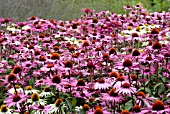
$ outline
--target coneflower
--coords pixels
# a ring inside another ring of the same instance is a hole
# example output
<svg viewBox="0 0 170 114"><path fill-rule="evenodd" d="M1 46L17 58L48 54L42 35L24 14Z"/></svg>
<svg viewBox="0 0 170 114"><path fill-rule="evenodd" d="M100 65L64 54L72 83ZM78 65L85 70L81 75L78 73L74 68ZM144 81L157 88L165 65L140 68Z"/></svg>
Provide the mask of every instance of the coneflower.
<svg viewBox="0 0 170 114"><path fill-rule="evenodd" d="M83 104L85 105L81 108L85 111L89 111L90 109L89 105L87 104Z"/></svg>
<svg viewBox="0 0 170 114"><path fill-rule="evenodd" d="M40 51L38 50L34 50L34 54L35 56L40 55Z"/></svg>
<svg viewBox="0 0 170 114"><path fill-rule="evenodd" d="M1 105L0 110L0 112L5 113L8 111L8 107L5 105Z"/></svg>
<svg viewBox="0 0 170 114"><path fill-rule="evenodd" d="M73 62L70 60L68 60L64 63L66 68L71 68L68 70L69 76L69 80L71 76L71 70L70 70L73 66Z"/></svg>
<svg viewBox="0 0 170 114"><path fill-rule="evenodd" d="M117 72L116 71L112 71L111 73L110 71L109 77L113 77L117 78L119 76Z"/></svg>
<svg viewBox="0 0 170 114"><path fill-rule="evenodd" d="M135 105L134 107L133 105L132 111L136 113L142 112L141 111L141 107L139 105Z"/></svg>
<svg viewBox="0 0 170 114"><path fill-rule="evenodd" d="M86 47L90 45L89 41L85 40L82 45L84 47Z"/></svg>
<svg viewBox="0 0 170 114"><path fill-rule="evenodd" d="M109 53L109 55L113 54L116 55L117 53L116 49L114 48L110 48Z"/></svg>
<svg viewBox="0 0 170 114"><path fill-rule="evenodd" d="M46 61L46 56L43 55L39 57L39 61Z"/></svg>
<svg viewBox="0 0 170 114"><path fill-rule="evenodd" d="M17 79L15 74L11 73L12 74L9 74L7 78L8 82L15 81Z"/></svg>
<svg viewBox="0 0 170 114"><path fill-rule="evenodd" d="M60 104L61 103L64 101L60 98L59 98L55 101L54 105L55 104L57 108Z"/></svg>
<svg viewBox="0 0 170 114"><path fill-rule="evenodd" d="M132 56L139 56L140 54L139 50L135 49L132 53Z"/></svg>
<svg viewBox="0 0 170 114"><path fill-rule="evenodd" d="M69 49L70 52L74 52L75 49L74 46L70 46Z"/></svg>
<svg viewBox="0 0 170 114"><path fill-rule="evenodd" d="M130 59L126 59L125 61L124 59L123 65L124 67L128 67L132 66L132 61Z"/></svg>
<svg viewBox="0 0 170 114"><path fill-rule="evenodd" d="M59 47L57 46L53 46L53 49L56 51L60 50L59 49Z"/></svg>
<svg viewBox="0 0 170 114"><path fill-rule="evenodd" d="M85 86L85 81L83 79L79 79L77 82L77 86Z"/></svg>
<svg viewBox="0 0 170 114"><path fill-rule="evenodd" d="M102 108L100 107L101 108L97 107L94 112L94 114L104 114Z"/></svg>
<svg viewBox="0 0 170 114"><path fill-rule="evenodd" d="M162 47L162 46L159 42L155 42L152 46L153 49L161 49Z"/></svg>
<svg viewBox="0 0 170 114"><path fill-rule="evenodd" d="M122 110L120 114L129 114L131 113L127 110Z"/></svg>
<svg viewBox="0 0 170 114"><path fill-rule="evenodd" d="M54 60L59 60L60 58L60 54L56 53L54 53L51 55L51 59Z"/></svg>
<svg viewBox="0 0 170 114"><path fill-rule="evenodd" d="M21 72L22 70L23 69L19 66L14 66L14 70L13 68L12 73L16 74Z"/></svg>
<svg viewBox="0 0 170 114"><path fill-rule="evenodd" d="M157 28L153 28L151 31L151 34L159 34L159 30Z"/></svg>
<svg viewBox="0 0 170 114"><path fill-rule="evenodd" d="M40 97L38 93L33 93L31 96L31 100L34 102L41 100L40 99Z"/></svg>
<svg viewBox="0 0 170 114"><path fill-rule="evenodd" d="M123 65L124 67L128 67L129 69L128 76L130 84L131 84L130 75L130 68L132 65L132 61L130 59L126 59L125 61L124 59Z"/></svg>
<svg viewBox="0 0 170 114"><path fill-rule="evenodd" d="M61 81L61 79L59 75L57 74L53 76L51 80L52 80L53 83L59 84Z"/></svg>
<svg viewBox="0 0 170 114"><path fill-rule="evenodd" d="M163 110L165 109L165 107L164 103L160 100L156 100L153 104L152 106L152 110L158 110L156 111Z"/></svg>

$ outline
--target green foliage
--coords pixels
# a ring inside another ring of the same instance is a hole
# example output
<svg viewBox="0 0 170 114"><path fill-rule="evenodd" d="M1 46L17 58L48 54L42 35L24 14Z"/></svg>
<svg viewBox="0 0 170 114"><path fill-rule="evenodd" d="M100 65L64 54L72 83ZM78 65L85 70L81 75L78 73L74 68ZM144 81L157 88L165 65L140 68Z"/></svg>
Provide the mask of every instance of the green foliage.
<svg viewBox="0 0 170 114"><path fill-rule="evenodd" d="M125 105L125 110L129 110L133 107L132 100L128 101Z"/></svg>
<svg viewBox="0 0 170 114"><path fill-rule="evenodd" d="M88 8L96 10L94 11L96 12L109 10L109 11L117 13L125 13L123 6L130 5L130 6L138 4L142 4L144 8L148 10L150 12L168 11L170 7L170 1L168 0L153 0L153 3L152 0L21 0L23 1L17 0L1 0L0 3L2 7L0 7L0 11L1 17L4 17L13 18L17 21L23 21L27 20L27 18L33 15L34 15L41 18L51 19L64 20L68 20L76 18L78 18L83 14L81 11L82 8Z"/></svg>
<svg viewBox="0 0 170 114"><path fill-rule="evenodd" d="M9 74L11 71L11 69L6 69L6 70L5 74Z"/></svg>
<svg viewBox="0 0 170 114"><path fill-rule="evenodd" d="M8 64L14 66L15 64L15 62L14 61L10 59L8 62Z"/></svg>

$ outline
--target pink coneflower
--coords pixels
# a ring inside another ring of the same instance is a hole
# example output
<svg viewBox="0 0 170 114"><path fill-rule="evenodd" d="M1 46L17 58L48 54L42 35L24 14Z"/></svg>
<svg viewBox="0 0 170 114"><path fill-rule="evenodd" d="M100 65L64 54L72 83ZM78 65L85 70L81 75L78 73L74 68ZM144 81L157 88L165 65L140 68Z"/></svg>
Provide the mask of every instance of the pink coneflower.
<svg viewBox="0 0 170 114"><path fill-rule="evenodd" d="M52 85L57 87L57 89L61 89L62 88L60 84L63 84L60 82L63 82L62 77L61 79L60 75L56 74L52 76L50 74L50 79L49 77L46 79L44 81L47 86L52 86Z"/></svg>
<svg viewBox="0 0 170 114"><path fill-rule="evenodd" d="M102 109L100 106L96 106L94 111L90 110L89 109L88 114L112 114L112 113Z"/></svg>
<svg viewBox="0 0 170 114"><path fill-rule="evenodd" d="M160 100L155 100L153 104L151 105L153 106L148 106L147 108L143 108L143 111L145 111L145 113L156 114L156 113L159 114L169 114L170 112L170 108L169 107L164 105L164 103Z"/></svg>
<svg viewBox="0 0 170 114"><path fill-rule="evenodd" d="M16 74L21 72L22 70L23 69L19 66L14 66L14 70L13 68L12 73Z"/></svg>
<svg viewBox="0 0 170 114"><path fill-rule="evenodd" d="M0 108L0 114L12 114L12 109L7 109L9 108L5 105L1 105Z"/></svg>
<svg viewBox="0 0 170 114"><path fill-rule="evenodd" d="M54 60L59 60L60 58L60 54L56 53L54 53L51 55L51 59Z"/></svg>
<svg viewBox="0 0 170 114"><path fill-rule="evenodd" d="M136 104L137 104L142 107L144 106L144 103L148 108L150 105L156 98L152 97L149 97L149 95L145 95L145 93L141 91L137 92L136 96L137 100L136 98Z"/></svg>
<svg viewBox="0 0 170 114"><path fill-rule="evenodd" d="M42 80L36 80L35 85L36 86L41 86L45 84L45 81L41 79Z"/></svg>
<svg viewBox="0 0 170 114"><path fill-rule="evenodd" d="M55 102L54 104L50 104L51 108L50 107L50 112L48 113L55 113L56 114L60 112L60 113L65 114L65 111L60 109L62 108L67 110L69 108L64 104L60 104L64 101L60 98L58 98ZM58 107L61 106L60 108Z"/></svg>
<svg viewBox="0 0 170 114"><path fill-rule="evenodd" d="M24 102L24 101L29 97L25 95L20 91L19 93L15 94L8 93L9 96L4 100L4 104L5 102L8 107L14 106L17 106L19 108L20 107L20 103Z"/></svg>
<svg viewBox="0 0 170 114"><path fill-rule="evenodd" d="M31 106L32 109L36 110L36 113L35 114L41 114L41 112L44 112L45 114L48 114L49 111L50 111L51 106L48 106L48 105L47 106L41 105L41 104L40 105L33 105L33 106ZM38 112L38 111L40 111ZM39 112L40 112L40 113Z"/></svg>
<svg viewBox="0 0 170 114"><path fill-rule="evenodd" d="M102 97L101 99L106 100L104 101L109 101L118 103L122 100L122 96L117 92L116 93L116 89L114 88L113 88L107 93L101 93Z"/></svg>
<svg viewBox="0 0 170 114"><path fill-rule="evenodd" d="M115 91L119 93L131 95L131 93L136 93L136 88L130 86L130 84L126 82L124 82L121 87L122 88L119 88Z"/></svg>
<svg viewBox="0 0 170 114"><path fill-rule="evenodd" d="M124 10L132 10L132 6L131 8L128 4L127 6L123 6Z"/></svg>
<svg viewBox="0 0 170 114"><path fill-rule="evenodd" d="M89 111L90 110L90 106L88 104L84 104L84 106L82 108L83 111Z"/></svg>
<svg viewBox="0 0 170 114"><path fill-rule="evenodd" d="M44 97L54 95L50 88L49 87L45 87L43 91L40 93L40 97Z"/></svg>
<svg viewBox="0 0 170 114"><path fill-rule="evenodd" d="M111 84L107 82L106 82L104 78L99 79L95 84L94 82L94 89L104 90L109 88L110 86L111 88Z"/></svg>
<svg viewBox="0 0 170 114"><path fill-rule="evenodd" d="M142 112L141 111L141 107L139 105L135 105L134 107L133 105L132 111L136 113Z"/></svg>
<svg viewBox="0 0 170 114"><path fill-rule="evenodd" d="M117 77L115 82L112 82L113 87L117 89L121 87L124 82L128 82L127 79L128 78L122 75L124 74L120 73L118 77Z"/></svg>
<svg viewBox="0 0 170 114"><path fill-rule="evenodd" d="M40 90L33 89L32 86L26 86L25 92L28 96L29 95L35 92L38 92Z"/></svg>
<svg viewBox="0 0 170 114"><path fill-rule="evenodd" d="M127 110L122 110L120 114L129 114L131 113Z"/></svg>
<svg viewBox="0 0 170 114"><path fill-rule="evenodd" d="M74 96L79 98L83 98L86 99L88 97L93 96L91 95L95 92L89 92L85 89L84 89L80 91L75 91L75 95ZM73 91L73 93L74 93L74 92Z"/></svg>

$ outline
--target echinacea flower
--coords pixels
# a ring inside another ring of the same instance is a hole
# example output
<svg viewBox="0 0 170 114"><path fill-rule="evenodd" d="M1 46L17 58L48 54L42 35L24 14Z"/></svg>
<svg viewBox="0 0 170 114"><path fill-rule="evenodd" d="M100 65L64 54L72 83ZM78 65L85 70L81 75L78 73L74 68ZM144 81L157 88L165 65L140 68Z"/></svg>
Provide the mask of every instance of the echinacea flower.
<svg viewBox="0 0 170 114"><path fill-rule="evenodd" d="M139 105L135 105L134 107L133 105L132 111L136 113L142 112L141 111L141 107Z"/></svg>
<svg viewBox="0 0 170 114"><path fill-rule="evenodd" d="M18 93L19 92L22 91L23 93L23 89L18 85L15 85L15 88L14 90L14 87L9 89L8 92L9 93L14 94L17 90ZM16 89L16 90L15 92L15 89Z"/></svg>
<svg viewBox="0 0 170 114"><path fill-rule="evenodd" d="M64 110L66 110L67 111L68 109L68 107L65 104L61 104L63 101L61 98L58 98L55 102L54 104L50 104L51 108L50 108L50 112L48 113L53 114L53 113L58 113L61 112L62 114L66 114L66 112ZM61 110L62 107L64 110ZM59 106L61 107L59 108ZM60 105L61 105L61 106Z"/></svg>
<svg viewBox="0 0 170 114"><path fill-rule="evenodd" d="M148 108L150 105L156 98L152 97L149 97L149 95L146 95L144 92L140 91L136 93L136 99L137 97L136 101L136 105L137 104L141 107L143 107L145 104Z"/></svg>
<svg viewBox="0 0 170 114"><path fill-rule="evenodd" d="M111 84L107 82L106 82L104 78L99 79L97 82L94 83L94 89L95 89L98 90L96 89L103 90L107 89L112 86L111 85Z"/></svg>
<svg viewBox="0 0 170 114"><path fill-rule="evenodd" d="M43 100L45 99L40 99L40 95L39 94L35 92L35 94L34 92L31 96L31 99L26 100L28 101L26 102L31 103L34 105L36 105L38 103L44 105L45 105L47 101Z"/></svg>
<svg viewBox="0 0 170 114"><path fill-rule="evenodd" d="M112 113L107 111L107 110L102 109L100 106L96 106L94 111L91 110L91 108L88 112L88 114L112 114Z"/></svg>
<svg viewBox="0 0 170 114"><path fill-rule="evenodd" d="M116 90L116 92L124 94L131 95L131 93L136 93L136 88L132 87L131 87L129 83L125 82L126 83L123 83L121 87Z"/></svg>
<svg viewBox="0 0 170 114"><path fill-rule="evenodd" d="M12 109L10 109L5 105L1 105L0 108L0 114L12 114Z"/></svg>
<svg viewBox="0 0 170 114"><path fill-rule="evenodd" d="M50 88L46 87L45 87L43 91L40 93L40 97L44 97L52 95L54 95Z"/></svg>
<svg viewBox="0 0 170 114"><path fill-rule="evenodd" d="M25 92L27 95L30 94L34 93L39 91L40 90L36 90L31 87L33 86L26 86L26 88Z"/></svg>
<svg viewBox="0 0 170 114"><path fill-rule="evenodd" d="M34 114L41 114L43 111L44 114L48 114L50 110L51 106L48 105L46 106L39 104L41 105L34 105L30 107L34 110L36 111L34 112L33 110Z"/></svg>
<svg viewBox="0 0 170 114"><path fill-rule="evenodd" d="M82 110L86 112L90 110L90 106L88 104L84 104L84 107L83 105Z"/></svg>
<svg viewBox="0 0 170 114"><path fill-rule="evenodd" d="M120 114L129 114L131 113L127 110L122 110Z"/></svg>
<svg viewBox="0 0 170 114"><path fill-rule="evenodd" d="M120 103L121 99L122 101L122 97L118 92L117 93L115 88L113 88L107 93L101 93L102 97L101 98L102 100L109 101L113 102Z"/></svg>
<svg viewBox="0 0 170 114"><path fill-rule="evenodd" d="M128 67L132 66L132 61L130 59L126 59L125 61L124 59L123 65L124 67Z"/></svg>
<svg viewBox="0 0 170 114"><path fill-rule="evenodd" d="M29 96L25 95L20 91L19 93L15 94L8 93L9 96L4 100L4 104L5 102L8 107L14 106L17 106L19 108L20 107L20 103L24 102L28 97Z"/></svg>
<svg viewBox="0 0 170 114"><path fill-rule="evenodd" d="M153 104L151 105L153 106L149 106L145 108L143 108L143 111L145 111L145 113L156 114L154 113L161 114L169 114L170 112L170 108L169 107L164 105L163 101L159 100L155 100Z"/></svg>
<svg viewBox="0 0 170 114"><path fill-rule="evenodd" d="M13 68L12 73L16 74L21 72L22 70L23 69L19 66L14 66L14 70Z"/></svg>
<svg viewBox="0 0 170 114"><path fill-rule="evenodd" d="M58 90L62 88L60 84L62 84L60 83L65 81L63 80L62 79L59 74L56 74L52 76L50 74L50 79L49 77L46 79L44 81L47 86L56 86L56 87Z"/></svg>

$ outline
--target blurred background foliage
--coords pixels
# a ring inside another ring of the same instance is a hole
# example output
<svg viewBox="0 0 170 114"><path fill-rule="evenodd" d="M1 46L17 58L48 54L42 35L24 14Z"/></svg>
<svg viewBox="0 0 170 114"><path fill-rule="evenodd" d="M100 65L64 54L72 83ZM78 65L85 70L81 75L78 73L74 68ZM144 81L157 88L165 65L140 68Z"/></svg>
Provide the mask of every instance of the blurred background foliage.
<svg viewBox="0 0 170 114"><path fill-rule="evenodd" d="M123 6L130 5L135 5L139 3L141 3L145 9L146 8L149 12L154 12L167 11L170 7L170 0L0 0L0 17L5 18L5 17L9 18L13 18L16 21L26 21L29 17L34 15L35 16L46 19L66 20L75 19L73 18L78 18L83 14L81 11L82 8L87 8L94 9L96 13L97 12L105 10L108 10L112 12L119 13L125 13L124 9L123 11Z"/></svg>

